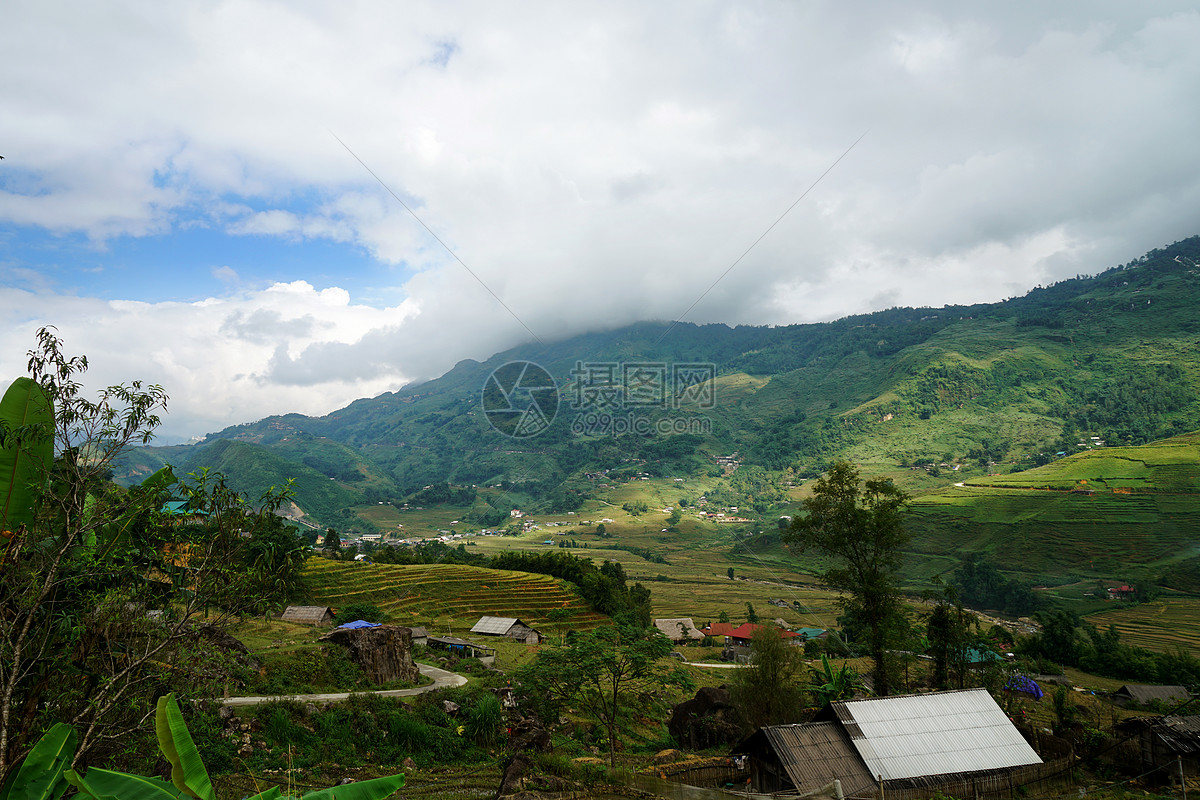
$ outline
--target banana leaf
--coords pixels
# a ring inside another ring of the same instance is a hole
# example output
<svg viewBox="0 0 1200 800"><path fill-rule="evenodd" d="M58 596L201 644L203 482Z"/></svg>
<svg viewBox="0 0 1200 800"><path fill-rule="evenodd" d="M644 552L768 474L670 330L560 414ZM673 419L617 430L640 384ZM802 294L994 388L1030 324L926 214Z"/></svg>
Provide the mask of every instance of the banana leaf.
<svg viewBox="0 0 1200 800"><path fill-rule="evenodd" d="M383 800L405 785L405 776L400 774L363 781L307 793L303 796L303 800Z"/></svg>
<svg viewBox="0 0 1200 800"><path fill-rule="evenodd" d="M69 785L64 773L73 758L77 744L77 736L73 728L63 723L56 723L35 745L23 762L15 776L0 793L0 800L57 800Z"/></svg>
<svg viewBox="0 0 1200 800"><path fill-rule="evenodd" d="M79 796L96 800L178 800L180 793L174 786L158 779L105 770L94 767L87 770L86 778L71 770L67 771L66 776L69 781L79 792Z"/></svg>
<svg viewBox="0 0 1200 800"><path fill-rule="evenodd" d="M159 698L156 711L155 724L160 749L172 766L171 775L172 782L183 795L201 800L217 800L209 776L187 728L175 697L172 693Z"/></svg>
<svg viewBox="0 0 1200 800"><path fill-rule="evenodd" d="M4 434L0 447L0 532L14 532L21 524L29 525L33 522L34 508L39 486L44 478L46 469L53 458L53 440L54 416L53 405L44 389L30 378L20 377L13 382L0 400L0 433Z"/></svg>

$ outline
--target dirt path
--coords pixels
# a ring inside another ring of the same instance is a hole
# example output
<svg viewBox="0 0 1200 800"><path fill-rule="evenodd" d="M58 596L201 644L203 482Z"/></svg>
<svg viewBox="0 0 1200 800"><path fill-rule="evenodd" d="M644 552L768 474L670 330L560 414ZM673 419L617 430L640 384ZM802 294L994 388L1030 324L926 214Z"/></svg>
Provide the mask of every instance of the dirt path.
<svg viewBox="0 0 1200 800"><path fill-rule="evenodd" d="M467 681L466 677L449 671L423 664L416 664L421 674L433 679L434 683L410 689L384 690L372 692L356 692L355 694L374 694L386 697L408 697L439 689L464 685ZM318 703L345 702L352 693L326 693L320 694L236 697L224 698L222 704L228 706L252 706L282 700L291 700Z"/></svg>

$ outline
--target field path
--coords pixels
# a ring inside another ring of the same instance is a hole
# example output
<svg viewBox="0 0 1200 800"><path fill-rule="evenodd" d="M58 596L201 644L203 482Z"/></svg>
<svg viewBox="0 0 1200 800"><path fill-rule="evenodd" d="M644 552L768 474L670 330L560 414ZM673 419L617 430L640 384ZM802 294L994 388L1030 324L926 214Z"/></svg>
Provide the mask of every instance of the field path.
<svg viewBox="0 0 1200 800"><path fill-rule="evenodd" d="M353 694L373 694L386 697L403 697L412 696L439 689L464 685L467 681L466 677L446 670L423 664L417 664L420 673L434 679L432 684L409 689L385 690L370 692L357 692ZM221 701L224 706L250 706L283 700L291 700L305 702L345 702L352 693L325 693L321 694L236 697L225 698Z"/></svg>

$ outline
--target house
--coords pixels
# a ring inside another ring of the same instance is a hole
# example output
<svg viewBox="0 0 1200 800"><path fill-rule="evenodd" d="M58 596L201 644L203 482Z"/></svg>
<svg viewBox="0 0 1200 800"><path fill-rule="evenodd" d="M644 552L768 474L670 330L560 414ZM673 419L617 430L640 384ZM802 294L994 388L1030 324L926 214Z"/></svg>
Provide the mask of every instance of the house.
<svg viewBox="0 0 1200 800"><path fill-rule="evenodd" d="M412 643L415 646L419 645L423 646L427 644L428 634L426 627L410 627Z"/></svg>
<svg viewBox="0 0 1200 800"><path fill-rule="evenodd" d="M728 637L738 626L731 623L726 623L719 622L715 623L711 623L701 631L705 636L718 637Z"/></svg>
<svg viewBox="0 0 1200 800"><path fill-rule="evenodd" d="M748 755L752 790L760 793L791 792L807 792L821 787L835 780L840 780L845 797L876 794L877 784L863 760L857 753L843 727L838 722L813 722L805 724L782 725L761 728L733 751L734 755Z"/></svg>
<svg viewBox="0 0 1200 800"><path fill-rule="evenodd" d="M768 626L752 623L746 623L731 631L728 635L730 639L730 644L734 647L750 647L753 634L757 631L764 628L770 627L778 629L776 626ZM787 640L799 640L801 635L785 630L779 630L781 637Z"/></svg>
<svg viewBox="0 0 1200 800"><path fill-rule="evenodd" d="M654 620L654 626L669 639L673 642L678 643L690 641L699 641L706 635L695 627L692 618L666 618Z"/></svg>
<svg viewBox="0 0 1200 800"><path fill-rule="evenodd" d="M933 793L941 786L988 778L1043 762L984 688L918 695L905 695L830 703L811 723L762 728L732 752L749 756L752 787L757 792L810 791L840 779L845 796L876 792L882 782L885 796L888 789L919 788Z"/></svg>
<svg viewBox="0 0 1200 800"><path fill-rule="evenodd" d="M1125 684L1111 694L1113 700L1126 706L1131 705L1147 706L1156 701L1169 706L1184 702L1190 699L1190 695L1185 687L1172 685L1162 686Z"/></svg>
<svg viewBox="0 0 1200 800"><path fill-rule="evenodd" d="M1177 777L1181 768L1186 777L1200 776L1200 715L1186 716L1139 717L1123 721L1117 727L1119 731L1136 736L1139 763L1138 772L1148 773L1157 768L1167 767L1156 774L1157 780Z"/></svg>
<svg viewBox="0 0 1200 800"><path fill-rule="evenodd" d="M504 636L526 644L538 644L541 639L540 633L517 618L510 618L483 616L471 629L471 633L494 636Z"/></svg>
<svg viewBox="0 0 1200 800"><path fill-rule="evenodd" d="M828 630L819 628L801 627L792 631L799 636L801 640L806 642L812 640L827 640L829 635Z"/></svg>
<svg viewBox="0 0 1200 800"><path fill-rule="evenodd" d="M476 658L482 663L486 665L494 664L496 652L494 648L451 636L427 636L427 646L432 649L445 650L460 657L471 657Z"/></svg>
<svg viewBox="0 0 1200 800"><path fill-rule="evenodd" d="M288 606L281 616L281 620L303 624L318 625L325 625L332 624L334 615L333 609L327 607L305 606Z"/></svg>

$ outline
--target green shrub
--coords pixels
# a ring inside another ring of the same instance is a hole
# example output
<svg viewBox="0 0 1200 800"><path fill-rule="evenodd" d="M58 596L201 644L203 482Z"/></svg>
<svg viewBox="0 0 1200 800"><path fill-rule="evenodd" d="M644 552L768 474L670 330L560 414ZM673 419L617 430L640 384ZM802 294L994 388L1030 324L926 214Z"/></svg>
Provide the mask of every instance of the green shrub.
<svg viewBox="0 0 1200 800"><path fill-rule="evenodd" d="M338 609L336 614L338 623L342 624L359 620L378 623L387 622L388 616L384 611L374 604L358 602L360 603L352 603Z"/></svg>

